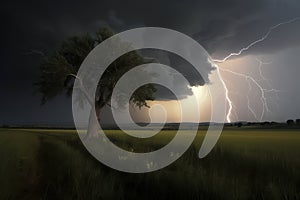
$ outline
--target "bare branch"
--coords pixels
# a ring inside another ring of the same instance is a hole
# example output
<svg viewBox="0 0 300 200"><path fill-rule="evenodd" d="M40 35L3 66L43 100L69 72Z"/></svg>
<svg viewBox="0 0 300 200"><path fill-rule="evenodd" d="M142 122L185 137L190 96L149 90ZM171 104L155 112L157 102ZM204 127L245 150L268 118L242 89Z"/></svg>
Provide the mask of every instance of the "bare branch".
<svg viewBox="0 0 300 200"><path fill-rule="evenodd" d="M33 49L29 49L28 51L23 53L25 55L31 55L36 54L41 56L44 57L46 56L45 53L39 50Z"/></svg>
<svg viewBox="0 0 300 200"><path fill-rule="evenodd" d="M83 83L82 79L75 74L70 73L70 74L67 75L70 76L74 77L74 78L79 80L82 92L83 92L87 99L90 104L91 105L95 104L92 102L94 102L87 91Z"/></svg>

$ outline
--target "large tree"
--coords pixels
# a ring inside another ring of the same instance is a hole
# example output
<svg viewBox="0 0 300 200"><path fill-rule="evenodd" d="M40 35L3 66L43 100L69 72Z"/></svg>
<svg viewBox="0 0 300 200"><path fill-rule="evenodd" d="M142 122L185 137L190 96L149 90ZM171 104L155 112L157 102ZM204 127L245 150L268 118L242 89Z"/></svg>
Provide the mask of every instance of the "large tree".
<svg viewBox="0 0 300 200"><path fill-rule="evenodd" d="M38 89L42 96L42 104L55 97L64 93L68 96L72 96L73 87L75 79L80 77L76 75L82 62L94 47L113 35L112 31L106 28L100 28L94 35L88 34L71 37L61 43L61 45L52 53L44 57L40 67L41 72L39 81L37 83ZM147 61L139 54L135 50L123 55L114 61L104 72L97 86L96 98L94 100L90 98L85 90L87 86L83 85L80 89L85 97L85 100L91 104L89 105L95 105L95 109L91 109L89 121L89 126L87 134L88 137L96 135L98 128L98 123L100 119L100 115L101 111L105 106L110 105L110 102L114 86L122 75L135 66L147 63ZM153 94L156 90L153 84L148 84L141 87L134 92L130 99L132 103L140 108L147 105L147 100L154 100ZM93 100L96 103L92 103Z"/></svg>

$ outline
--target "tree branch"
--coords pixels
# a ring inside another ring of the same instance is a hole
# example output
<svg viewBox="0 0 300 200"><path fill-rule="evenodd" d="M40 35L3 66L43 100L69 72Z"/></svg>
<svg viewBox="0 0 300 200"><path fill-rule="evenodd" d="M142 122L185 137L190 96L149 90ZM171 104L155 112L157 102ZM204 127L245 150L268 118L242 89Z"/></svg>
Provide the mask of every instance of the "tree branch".
<svg viewBox="0 0 300 200"><path fill-rule="evenodd" d="M92 102L94 102L87 91L83 83L82 79L75 74L70 73L70 74L67 75L70 76L74 77L74 78L79 80L82 92L83 92L91 106L95 103Z"/></svg>

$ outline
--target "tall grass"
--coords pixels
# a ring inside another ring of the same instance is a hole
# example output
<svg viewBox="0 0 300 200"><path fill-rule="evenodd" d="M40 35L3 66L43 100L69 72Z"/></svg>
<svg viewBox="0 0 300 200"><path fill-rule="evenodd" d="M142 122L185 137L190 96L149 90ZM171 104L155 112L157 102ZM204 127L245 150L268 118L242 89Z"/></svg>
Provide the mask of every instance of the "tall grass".
<svg viewBox="0 0 300 200"><path fill-rule="evenodd" d="M37 158L41 175L39 182L39 188L38 199L172 199L293 199L300 199L300 131L252 130L245 130L241 129L224 131L217 145L209 155L203 159L198 159L198 152L204 135L204 131L199 131L194 143L182 157L169 166L159 171L143 174L130 174L116 171L105 166L97 161L86 151L77 135L71 132L49 131L36 131L40 143ZM161 134L152 138L141 141L126 136L120 131L106 131L109 138L120 147L138 152L142 152L159 148L171 140L175 133L174 131L165 131Z"/></svg>

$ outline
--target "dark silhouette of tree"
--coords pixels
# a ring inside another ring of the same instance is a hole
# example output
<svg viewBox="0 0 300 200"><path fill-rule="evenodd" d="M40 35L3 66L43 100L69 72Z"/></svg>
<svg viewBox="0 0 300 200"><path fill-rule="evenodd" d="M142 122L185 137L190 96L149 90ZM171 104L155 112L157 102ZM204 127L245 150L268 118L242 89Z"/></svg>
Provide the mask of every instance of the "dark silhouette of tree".
<svg viewBox="0 0 300 200"><path fill-rule="evenodd" d="M296 124L299 125L300 125L300 119L296 119Z"/></svg>
<svg viewBox="0 0 300 200"><path fill-rule="evenodd" d="M294 125L294 123L295 125L294 120L291 119L287 120L286 124L287 123L289 125Z"/></svg>
<svg viewBox="0 0 300 200"><path fill-rule="evenodd" d="M62 43L54 53L45 56L40 66L41 75L39 81L35 84L38 86L38 90L42 96L42 104L46 103L49 100L59 95L64 93L68 96L72 96L73 87L75 79L80 77L76 76L82 62L94 47L109 37L113 36L113 32L106 28L101 28L95 33L95 37L89 34L71 37L64 41ZM90 117L89 120L88 137L96 134L96 130L98 130L98 123L101 109L109 104L112 94L114 86L123 74L138 65L147 63L145 59L135 51L132 51L121 56L112 63L104 72L97 86L95 103L90 103L92 101L85 90L86 86L82 85L81 91L90 105L95 105L95 109L91 109ZM140 108L144 106L148 106L146 100L154 100L153 94L156 90L153 84L148 84L141 87L134 92L130 99L132 103Z"/></svg>

